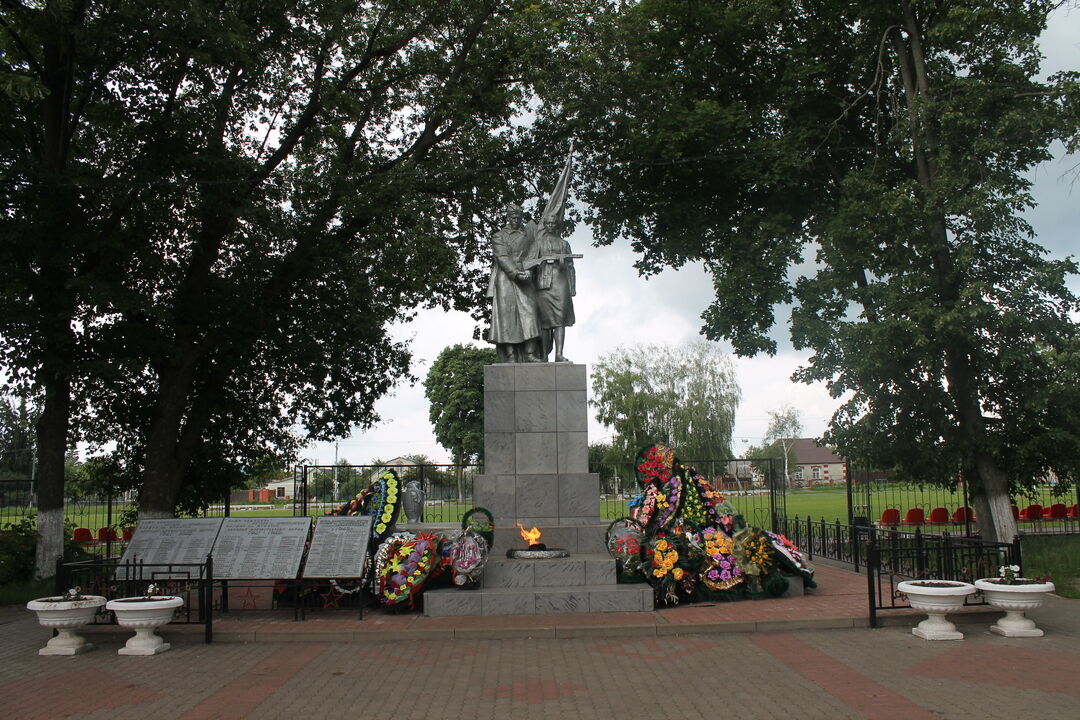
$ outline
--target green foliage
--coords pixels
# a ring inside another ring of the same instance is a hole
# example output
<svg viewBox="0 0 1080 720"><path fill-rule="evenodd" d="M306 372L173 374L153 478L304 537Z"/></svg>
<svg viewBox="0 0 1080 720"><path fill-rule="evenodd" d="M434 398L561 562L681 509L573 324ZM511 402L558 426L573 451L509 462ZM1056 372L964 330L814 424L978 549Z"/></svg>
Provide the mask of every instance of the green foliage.
<svg viewBox="0 0 1080 720"><path fill-rule="evenodd" d="M479 348L467 345L456 344L443 350L432 365L424 381L425 396L430 402L429 417L436 440L451 453L455 464L468 464L482 461L484 422L483 410L484 404L483 394L484 390L483 366L497 362L496 351L491 348Z"/></svg>
<svg viewBox="0 0 1080 720"><path fill-rule="evenodd" d="M593 398L590 402L597 410L597 419L616 433L613 445L624 458L634 457L638 449L650 443L662 443L675 446L687 461L731 458L731 437L735 413L741 395L730 358L723 354L715 344L700 341L681 346L641 345L619 349L599 359L592 371Z"/></svg>
<svg viewBox="0 0 1080 720"><path fill-rule="evenodd" d="M25 398L1 397L0 402L0 480L30 480L33 469L34 441L34 427L39 414L26 403Z"/></svg>
<svg viewBox="0 0 1080 720"><path fill-rule="evenodd" d="M1076 72L1039 82L1036 41L1055 2L848 3L825 0L810 2L686 3L675 0L651 0L614 6L604 21L580 26L575 70L548 86L540 121L552 134L573 133L583 147L581 196L594 207L592 221L601 242L629 236L646 272L696 259L712 272L717 299L704 314L706 337L728 339L741 355L775 351L775 306L792 302L791 339L814 353L797 378L827 383L833 396L845 398L826 438L847 456L922 480L951 481L960 470L981 490L976 502L997 501L977 511L985 537L1008 536L1007 489L1054 471L1065 478L1080 473L1080 339L1076 327L1077 299L1066 285L1077 264L1045 257L1021 213L1032 204L1026 172L1047 157L1051 140L1075 141L1080 105Z"/></svg>
<svg viewBox="0 0 1080 720"><path fill-rule="evenodd" d="M158 514L195 506L244 483L242 469L268 453L294 458L302 438L330 439L376 422L375 401L408 374L410 356L387 328L411 318L416 308L437 306L482 313L483 248L503 201L521 195L535 154L526 132L511 128L510 118L525 108L569 3L520 0L364 3L343 0L142 4L90 2L4 5L0 47L0 125L8 129L0 138L0 260L5 282L0 285L0 358L17 387L39 389L56 418L47 427L51 449L66 446L70 415L81 438L97 446L113 445L120 465L140 478L142 509ZM51 470L45 479L54 487L60 472Z"/></svg>
<svg viewBox="0 0 1080 720"><path fill-rule="evenodd" d="M38 540L35 517L27 514L17 522L5 524L0 532L0 585L28 581L33 578L36 547ZM76 561L89 558L89 554L84 550L80 544L71 539L75 525L68 520L64 525L66 536L63 552L66 561Z"/></svg>

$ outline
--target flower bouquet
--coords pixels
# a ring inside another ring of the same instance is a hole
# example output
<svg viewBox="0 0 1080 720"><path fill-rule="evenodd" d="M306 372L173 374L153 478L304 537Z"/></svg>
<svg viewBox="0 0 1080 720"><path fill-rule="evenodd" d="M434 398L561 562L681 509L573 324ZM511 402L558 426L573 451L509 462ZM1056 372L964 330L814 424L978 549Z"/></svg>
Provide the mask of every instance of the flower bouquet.
<svg viewBox="0 0 1080 720"><path fill-rule="evenodd" d="M645 540L645 533L642 527L634 520L628 517L615 519L608 527L606 535L606 545L609 553L616 560L616 577L618 583L637 583L645 580L643 563Z"/></svg>

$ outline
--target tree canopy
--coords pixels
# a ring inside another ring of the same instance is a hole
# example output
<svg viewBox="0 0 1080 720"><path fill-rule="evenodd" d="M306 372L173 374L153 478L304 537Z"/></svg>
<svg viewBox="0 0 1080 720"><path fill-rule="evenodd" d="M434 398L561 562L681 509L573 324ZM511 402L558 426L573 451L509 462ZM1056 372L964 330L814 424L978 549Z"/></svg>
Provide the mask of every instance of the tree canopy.
<svg viewBox="0 0 1080 720"><path fill-rule="evenodd" d="M573 133L583 149L581 196L593 206L592 222L601 242L629 236L645 273L699 259L712 274L717 299L703 314L705 336L730 341L739 354L775 353L775 307L792 302L791 340L814 353L797 378L825 382L835 397L845 398L825 439L845 454L922 481L955 482L960 475L972 481L982 537L1010 540L1016 529L1009 510L1008 489L1053 472L1074 480L1080 467L1080 347L1075 320L1077 299L1065 284L1077 265L1047 257L1020 213L1033 204L1025 172L1049 157L1048 145L1057 138L1075 147L1080 114L1077 72L1038 81L1037 38L1056 2L1044 0L855 3L832 0L703 3L645 0L611 7L608 22L582 26L575 71L547 89L543 120L552 132Z"/></svg>
<svg viewBox="0 0 1080 720"><path fill-rule="evenodd" d="M592 405L596 408L598 420L615 431L612 444L624 458L632 458L640 448L650 443L663 443L675 446L681 458L691 461L699 461L731 458L731 439L735 414L741 395L730 358L714 343L698 341L684 346L640 345L622 348L599 358L592 369Z"/></svg>
<svg viewBox="0 0 1080 720"><path fill-rule="evenodd" d="M96 445L115 444L115 458L139 476L142 515L171 515L182 497L209 499L244 478L239 468L268 452L294 455L300 436L324 440L375 422L374 401L408 373L409 350L386 333L390 323L409 320L417 307L436 306L479 312L481 292L481 243L495 226L496 208L521 192L532 152L525 132L510 122L525 107L553 36L551 20L567 15L558 1L538 5L522 0L362 3L343 0L123 3L90 0L74 3L4 3L0 9L0 126L0 270L2 362L13 385L42 399L38 435L41 520L47 538L60 537L63 453L73 434ZM46 540L39 545L44 558L57 549Z"/></svg>
<svg viewBox="0 0 1080 720"><path fill-rule="evenodd" d="M443 349L432 365L424 381L425 395L430 404L429 417L437 442L449 451L455 465L482 462L484 445L484 365L493 364L498 360L494 348L480 348L469 345L456 344Z"/></svg>

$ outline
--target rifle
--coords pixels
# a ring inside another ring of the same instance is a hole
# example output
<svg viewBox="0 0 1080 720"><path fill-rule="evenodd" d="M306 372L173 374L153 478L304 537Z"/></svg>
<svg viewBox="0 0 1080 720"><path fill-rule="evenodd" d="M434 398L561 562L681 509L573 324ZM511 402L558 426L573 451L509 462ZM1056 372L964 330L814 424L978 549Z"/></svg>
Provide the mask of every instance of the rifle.
<svg viewBox="0 0 1080 720"><path fill-rule="evenodd" d="M580 259L584 256L580 254L564 253L546 255L536 258L524 260L522 264L525 271L530 270L546 262L554 262L569 259Z"/></svg>

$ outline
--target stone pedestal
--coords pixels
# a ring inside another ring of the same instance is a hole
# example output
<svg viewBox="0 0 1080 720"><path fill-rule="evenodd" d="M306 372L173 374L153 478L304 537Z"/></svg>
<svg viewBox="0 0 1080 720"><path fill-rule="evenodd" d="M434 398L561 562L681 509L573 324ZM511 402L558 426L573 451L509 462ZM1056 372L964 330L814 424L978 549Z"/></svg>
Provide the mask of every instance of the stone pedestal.
<svg viewBox="0 0 1080 720"><path fill-rule="evenodd" d="M530 526L544 527L599 524L599 479L597 474L588 472L587 420L588 416L586 366L579 364L545 363L489 365L485 367L485 473L475 478L474 503L493 512L497 527L514 527L515 521Z"/></svg>
<svg viewBox="0 0 1080 720"><path fill-rule="evenodd" d="M599 516L599 475L588 472L587 409L587 378L585 365L535 363L485 366L485 474L475 477L473 504L491 510L496 525L494 546L478 590L465 591L449 588L424 592L424 606L426 615L533 614L585 612L648 611L653 610L653 589L647 585L617 585L615 561L608 555L605 542L606 523ZM507 548L525 548L517 523L542 530L542 543L570 551L570 558L543 560L505 559Z"/></svg>

